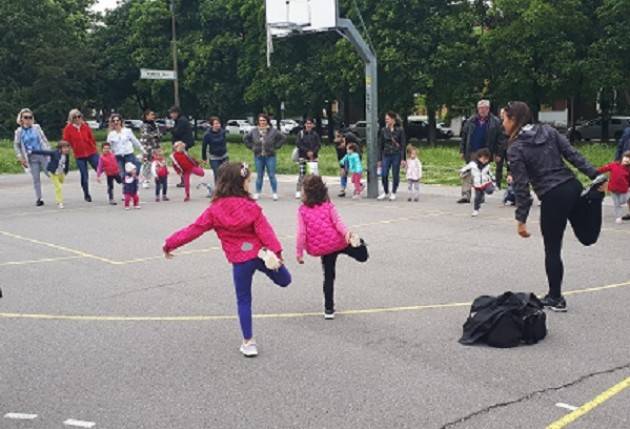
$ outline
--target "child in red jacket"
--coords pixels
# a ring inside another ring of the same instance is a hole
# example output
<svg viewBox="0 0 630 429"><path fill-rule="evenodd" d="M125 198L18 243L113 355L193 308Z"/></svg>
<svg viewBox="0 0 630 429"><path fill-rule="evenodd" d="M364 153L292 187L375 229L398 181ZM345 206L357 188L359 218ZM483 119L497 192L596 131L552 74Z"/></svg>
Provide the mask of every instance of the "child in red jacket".
<svg viewBox="0 0 630 429"><path fill-rule="evenodd" d="M185 190L185 197L184 201L190 201L190 176L194 174L201 177L205 174L203 169L199 167L199 163L186 152L186 147L184 142L179 141L174 144L174 151L171 157L173 162L173 166L178 174L182 176Z"/></svg>
<svg viewBox="0 0 630 429"><path fill-rule="evenodd" d="M162 150L160 147L153 149L153 158L151 164L151 173L155 181L155 201L160 203L160 191L162 194L162 201L170 201L167 196L168 180L168 176L169 172L166 160L163 155Z"/></svg>
<svg viewBox="0 0 630 429"><path fill-rule="evenodd" d="M610 172L610 176L608 190L611 194L614 205L615 222L620 225L623 221L623 207L626 203L630 203L628 191L630 187L630 151L624 153L621 161L610 163L603 166L598 169L598 173Z"/></svg>
<svg viewBox="0 0 630 429"><path fill-rule="evenodd" d="M101 145L102 153L99 159L97 169L97 180L100 184L100 178L103 173L105 173L107 180L107 190L110 205L116 205L113 194L114 182L121 184L122 182L120 173L119 164L114 154L111 149L111 143L106 142Z"/></svg>
<svg viewBox="0 0 630 429"><path fill-rule="evenodd" d="M207 231L215 230L228 260L233 266L233 277L235 284L239 318L244 340L240 348L241 353L247 357L255 357L258 353L256 344L253 338L252 323L252 279L256 271L261 271L278 286L285 287L291 283L291 275L282 263L282 248L271 226L260 208L249 195L250 173L248 165L237 163L226 163L221 166L221 171L211 205L202 214L195 222L168 237L163 247L166 259L172 258L172 251L194 240Z"/></svg>
<svg viewBox="0 0 630 429"><path fill-rule="evenodd" d="M349 232L341 220L329 197L327 187L319 176L308 175L304 180L302 191L302 203L298 212L298 226L296 252L299 265L304 263L303 255L304 251L313 256L321 257L324 276L323 288L325 301L324 319L334 319L335 314L334 305L334 284L336 273L336 259L341 254L345 254L360 262L365 262L368 258L368 252L365 243L354 233Z"/></svg>

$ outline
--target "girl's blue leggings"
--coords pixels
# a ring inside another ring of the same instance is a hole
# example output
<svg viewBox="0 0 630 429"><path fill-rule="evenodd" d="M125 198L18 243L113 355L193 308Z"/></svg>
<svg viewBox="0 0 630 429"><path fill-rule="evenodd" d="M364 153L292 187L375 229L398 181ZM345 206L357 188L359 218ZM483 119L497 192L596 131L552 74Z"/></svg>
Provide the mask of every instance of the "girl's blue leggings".
<svg viewBox="0 0 630 429"><path fill-rule="evenodd" d="M268 270L263 262L260 258L256 258L242 263L233 264L233 276L237 299L238 313L242 332L244 340L248 340L253 337L252 326L252 282L253 276L256 271L260 271L267 275L277 286L286 287L291 283L291 276L287 269L283 266L277 271Z"/></svg>

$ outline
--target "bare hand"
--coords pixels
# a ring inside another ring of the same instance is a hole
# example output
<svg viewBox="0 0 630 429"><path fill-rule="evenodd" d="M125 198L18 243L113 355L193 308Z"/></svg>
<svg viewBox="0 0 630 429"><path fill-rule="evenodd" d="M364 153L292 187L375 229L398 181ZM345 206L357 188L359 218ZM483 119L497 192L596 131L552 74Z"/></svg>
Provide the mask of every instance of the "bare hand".
<svg viewBox="0 0 630 429"><path fill-rule="evenodd" d="M519 235L523 238L528 238L532 235L528 232L526 224L524 223L519 222L517 227L517 231Z"/></svg>
<svg viewBox="0 0 630 429"><path fill-rule="evenodd" d="M23 167L23 168L27 168L28 166L28 164L26 160L24 159L19 159L19 161Z"/></svg>
<svg viewBox="0 0 630 429"><path fill-rule="evenodd" d="M401 168L404 169L406 168L407 164L406 160L402 160L401 163Z"/></svg>
<svg viewBox="0 0 630 429"><path fill-rule="evenodd" d="M304 264L304 258L299 256L295 259L297 259L298 264Z"/></svg>

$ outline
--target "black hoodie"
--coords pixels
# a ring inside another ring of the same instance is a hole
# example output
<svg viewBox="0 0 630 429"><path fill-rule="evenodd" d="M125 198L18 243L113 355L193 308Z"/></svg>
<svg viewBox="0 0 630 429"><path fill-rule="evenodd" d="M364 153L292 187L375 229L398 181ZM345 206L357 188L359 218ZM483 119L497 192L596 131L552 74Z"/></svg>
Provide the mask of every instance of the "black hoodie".
<svg viewBox="0 0 630 429"><path fill-rule="evenodd" d="M525 223L527 219L532 202L530 195L530 184L540 200L546 193L560 185L575 178L574 173L565 165L564 158L580 171L592 179L598 175L596 170L575 148L570 145L569 141L556 130L548 125L526 125L514 141L510 144L507 152L516 200L516 219L520 222Z"/></svg>

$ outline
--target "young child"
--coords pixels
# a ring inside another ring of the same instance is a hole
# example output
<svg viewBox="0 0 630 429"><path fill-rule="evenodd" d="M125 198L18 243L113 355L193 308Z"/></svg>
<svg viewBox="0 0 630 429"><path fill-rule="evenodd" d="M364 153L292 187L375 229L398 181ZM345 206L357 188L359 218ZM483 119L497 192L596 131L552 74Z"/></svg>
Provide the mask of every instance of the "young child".
<svg viewBox="0 0 630 429"><path fill-rule="evenodd" d="M368 252L365 243L355 233L349 232L341 220L334 206L329 197L327 187L319 176L310 175L305 178L303 185L303 191L302 204L298 211L298 221L296 254L299 265L304 263L304 249L311 256L321 257L324 274L324 282L323 286L324 296L324 319L333 319L335 315L334 296L334 284L336 273L336 259L341 254L345 254L360 262L365 262L368 258Z"/></svg>
<svg viewBox="0 0 630 429"><path fill-rule="evenodd" d="M168 178L168 168L166 160L163 155L162 149L158 147L153 149L153 159L151 165L151 172L155 181L155 201L160 203L160 191L162 195L162 201L170 201L167 196Z"/></svg>
<svg viewBox="0 0 630 429"><path fill-rule="evenodd" d="M185 202L190 200L190 176L194 174L200 177L204 176L204 170L199 165L199 163L186 152L186 147L184 142L179 141L174 144L174 151L171 155L173 166L178 174L181 176L184 184L185 192L185 196L184 200Z"/></svg>
<svg viewBox="0 0 630 429"><path fill-rule="evenodd" d="M133 201L134 209L140 209L139 201L138 188L138 181L137 170L136 165L128 161L125 165L125 170L126 174L123 180L124 205L126 210L130 210L130 202Z"/></svg>
<svg viewBox="0 0 630 429"><path fill-rule="evenodd" d="M56 150L51 151L47 150L34 150L29 153L37 155L42 155L50 157L50 159L47 165L47 170L50 174L50 177L55 189L55 197L58 208L64 209L62 187L69 170L70 156L70 146L68 142L64 141L60 141L57 146Z"/></svg>
<svg viewBox="0 0 630 429"><path fill-rule="evenodd" d="M252 329L252 280L256 271L262 272L280 287L287 287L291 281L291 275L282 263L282 247L261 208L250 196L249 190L251 175L248 165L239 163L224 163L220 168L220 173L211 205L201 215L195 222L175 233L166 239L163 249L166 258L172 258L172 251L194 240L207 231L215 230L228 260L233 266L233 276L237 298L238 314L244 341L239 349L245 357L256 357L258 352Z"/></svg>
<svg viewBox="0 0 630 429"><path fill-rule="evenodd" d="M347 165L348 171L351 177L351 180L354 186L354 190L353 199L359 199L364 187L361 182L363 169L362 166L361 159L358 152L359 150L358 145L354 143L347 144L347 154L343 157L339 163L341 167Z"/></svg>
<svg viewBox="0 0 630 429"><path fill-rule="evenodd" d="M608 190L611 194L613 200L614 208L615 222L619 224L623 223L623 208L630 196L628 193L630 186L630 151L623 153L621 161L619 161L607 164L601 167L597 171L600 173L610 172L610 176Z"/></svg>
<svg viewBox="0 0 630 429"><path fill-rule="evenodd" d="M476 152L475 157L476 161L472 161L459 171L462 176L469 172L472 176L474 193L474 203L472 215L474 217L478 216L481 205L484 202L486 194L491 195L494 191L494 178L490 170L490 161L491 155L488 149L483 148Z"/></svg>
<svg viewBox="0 0 630 429"><path fill-rule="evenodd" d="M105 173L107 180L107 190L110 205L117 205L113 195L114 182L121 184L122 182L120 175L120 171L119 164L114 154L111 149L111 144L107 142L104 142L101 147L102 152L97 167L97 180L100 184L100 178L103 173Z"/></svg>
<svg viewBox="0 0 630 429"><path fill-rule="evenodd" d="M508 175L506 179L507 184L507 188L506 188L503 199L503 202L505 206L514 206L516 202L516 196L514 192L513 185L513 179L511 175Z"/></svg>
<svg viewBox="0 0 630 429"><path fill-rule="evenodd" d="M407 154L406 169L406 176L408 183L408 190L409 194L408 201L411 202L413 198L415 202L419 201L420 181L422 177L422 164L417 155L417 150L413 145L409 144L406 149Z"/></svg>

